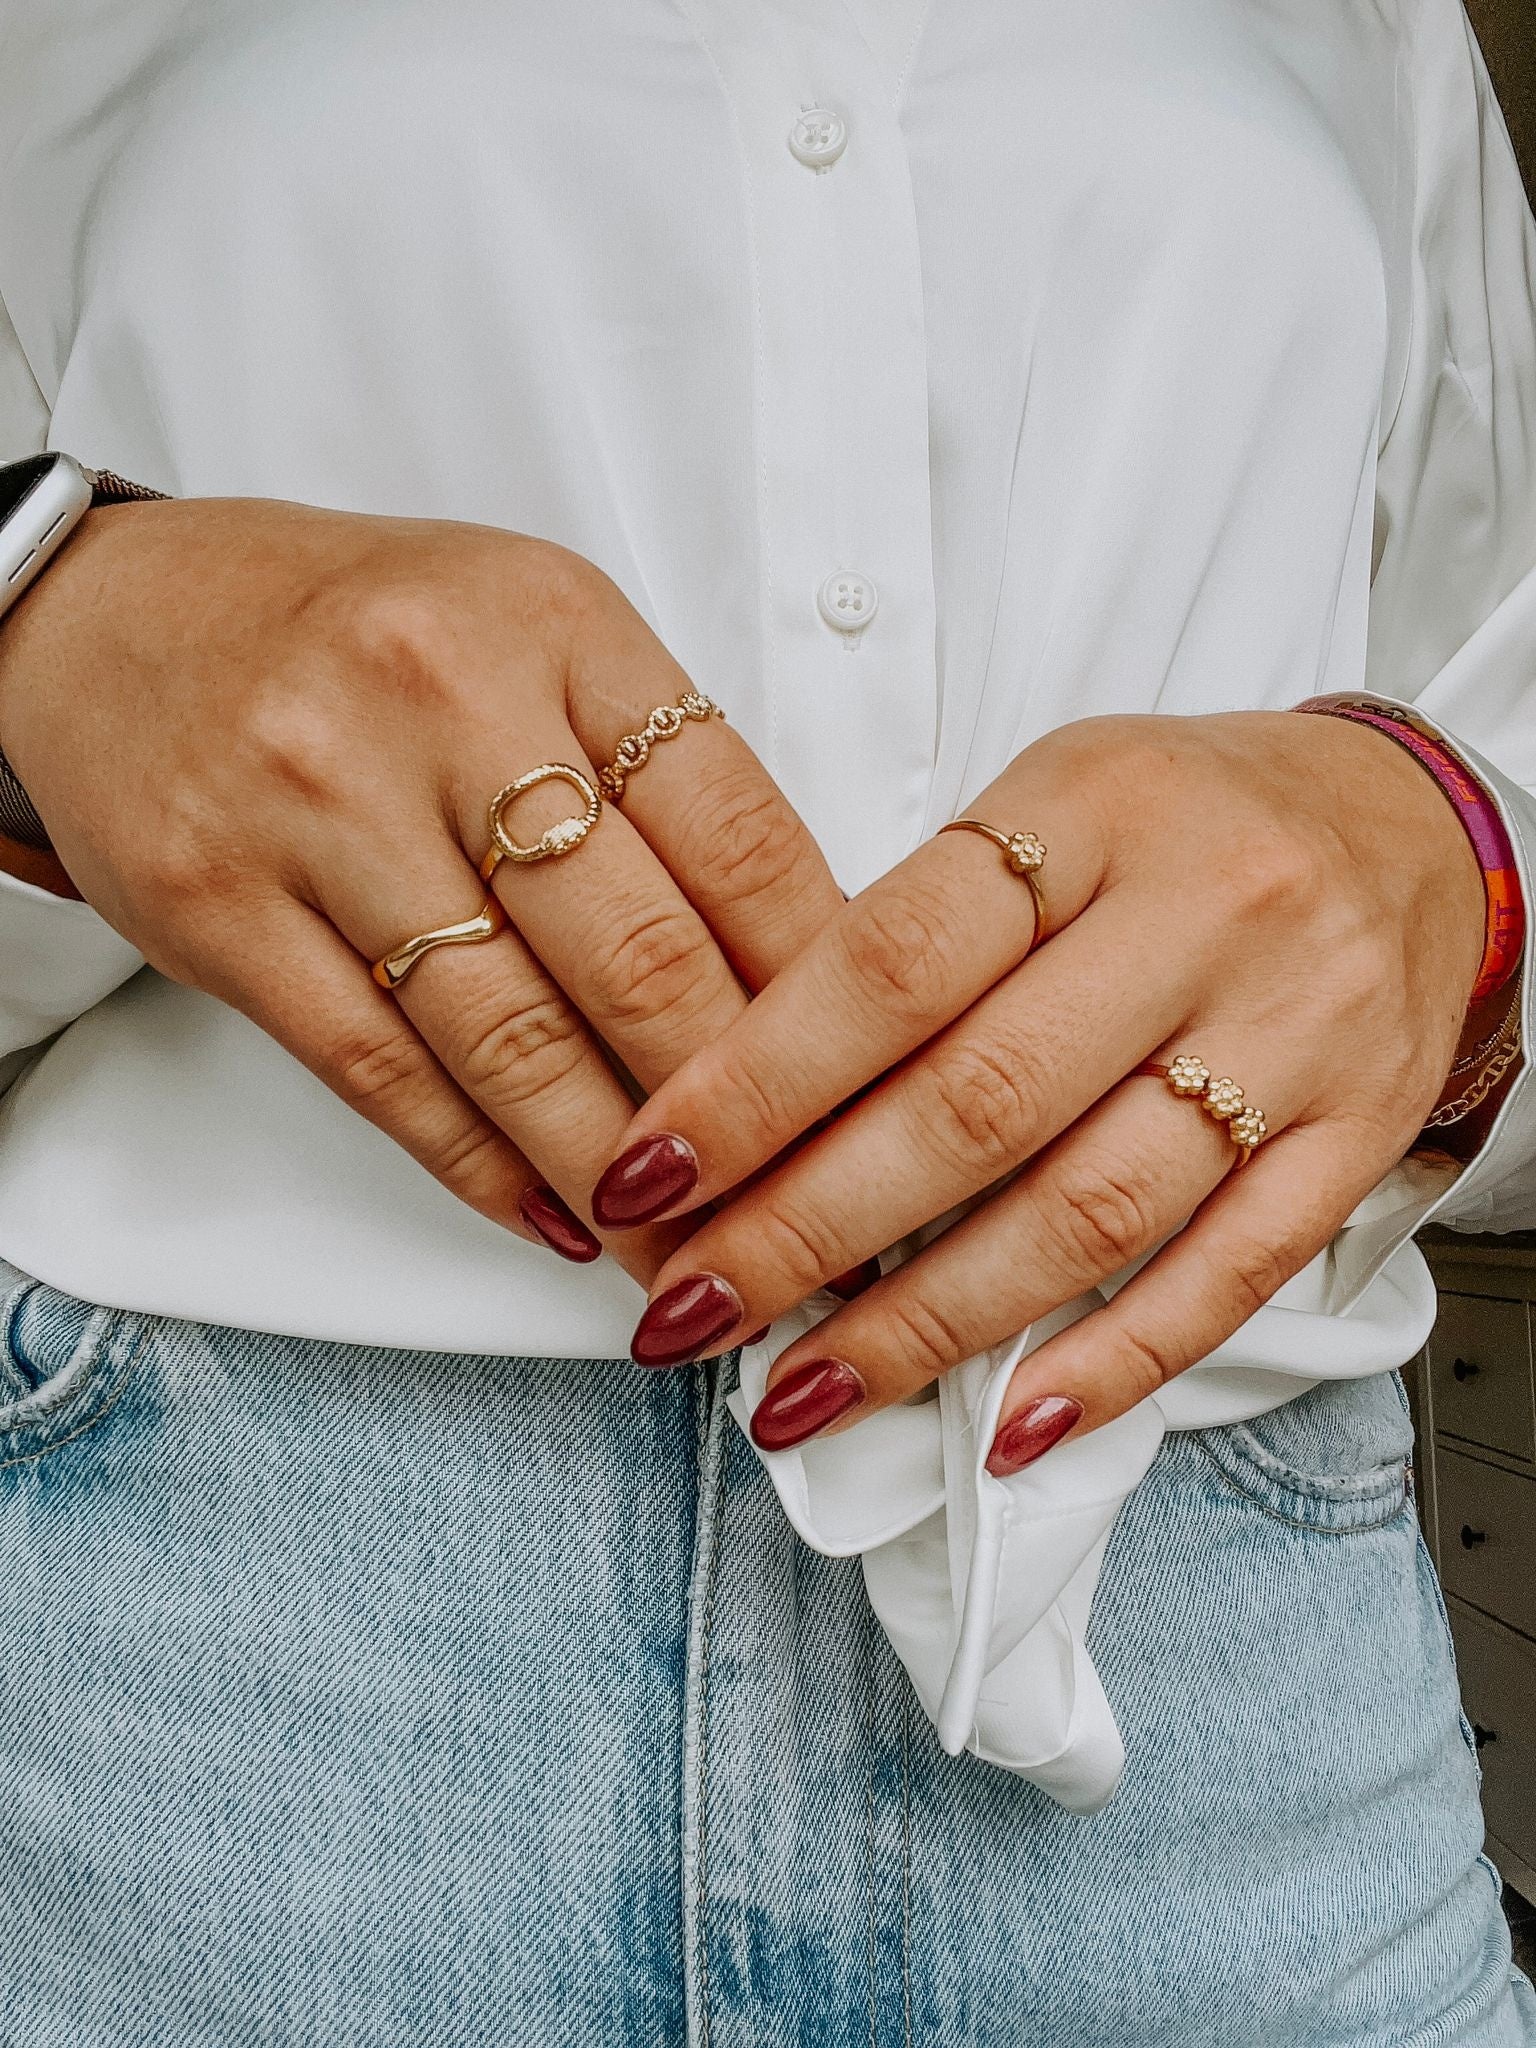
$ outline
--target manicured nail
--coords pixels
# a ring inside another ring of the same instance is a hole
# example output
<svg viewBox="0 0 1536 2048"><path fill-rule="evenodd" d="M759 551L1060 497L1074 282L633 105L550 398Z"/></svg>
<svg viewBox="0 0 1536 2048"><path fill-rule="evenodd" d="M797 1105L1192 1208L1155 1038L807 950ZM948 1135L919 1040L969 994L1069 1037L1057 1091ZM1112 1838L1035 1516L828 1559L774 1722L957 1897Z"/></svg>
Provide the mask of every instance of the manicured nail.
<svg viewBox="0 0 1536 2048"><path fill-rule="evenodd" d="M536 1187L527 1191L520 1200L519 1208L524 1221L549 1247L564 1258L577 1263L589 1263L601 1257L602 1246L562 1199L550 1187Z"/></svg>
<svg viewBox="0 0 1536 2048"><path fill-rule="evenodd" d="M881 1273L878 1259L871 1258L826 1283L827 1289L844 1301L852 1300L872 1286L880 1279Z"/></svg>
<svg viewBox="0 0 1536 2048"><path fill-rule="evenodd" d="M742 1348L762 1342L769 1333L771 1325L765 1326L742 1340Z"/></svg>
<svg viewBox="0 0 1536 2048"><path fill-rule="evenodd" d="M604 1228L628 1227L651 1221L694 1188L699 1176L697 1157L685 1140L670 1133L658 1133L637 1142L605 1170L593 1191L593 1215Z"/></svg>
<svg viewBox="0 0 1536 2048"><path fill-rule="evenodd" d="M857 1372L844 1361L829 1358L812 1360L793 1371L766 1393L751 1417L750 1430L754 1442L765 1451L785 1450L814 1436L864 1398L866 1390Z"/></svg>
<svg viewBox="0 0 1536 2048"><path fill-rule="evenodd" d="M743 1305L735 1290L717 1275L696 1273L673 1284L647 1306L633 1335L630 1354L636 1363L650 1368L676 1365L704 1351L709 1344L729 1331L740 1319Z"/></svg>
<svg viewBox="0 0 1536 2048"><path fill-rule="evenodd" d="M996 1477L1008 1476L1024 1468L1054 1446L1076 1423L1084 1413L1083 1404L1071 1396L1045 1396L1037 1398L999 1429L986 1462L986 1470Z"/></svg>

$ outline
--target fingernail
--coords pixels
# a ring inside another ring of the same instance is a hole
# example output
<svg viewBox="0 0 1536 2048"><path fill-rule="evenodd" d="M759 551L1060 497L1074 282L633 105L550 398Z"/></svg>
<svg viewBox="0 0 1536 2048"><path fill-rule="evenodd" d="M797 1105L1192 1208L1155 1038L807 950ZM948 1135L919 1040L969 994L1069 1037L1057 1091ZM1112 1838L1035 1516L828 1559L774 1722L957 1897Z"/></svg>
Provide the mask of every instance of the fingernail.
<svg viewBox="0 0 1536 2048"><path fill-rule="evenodd" d="M842 1360L813 1359L789 1374L766 1394L750 1418L750 1434L759 1448L771 1452L788 1448L809 1439L865 1398L865 1386L856 1371Z"/></svg>
<svg viewBox="0 0 1536 2048"><path fill-rule="evenodd" d="M742 1315L742 1302L733 1288L717 1275L696 1274L674 1283L648 1305L635 1330L630 1353L636 1363L649 1367L673 1366L695 1355L734 1326Z"/></svg>
<svg viewBox="0 0 1536 2048"><path fill-rule="evenodd" d="M696 1186L699 1175L697 1159L690 1144L671 1133L657 1133L639 1141L605 1169L594 1190L592 1202L595 1219L605 1228L622 1228L651 1221Z"/></svg>
<svg viewBox="0 0 1536 2048"><path fill-rule="evenodd" d="M769 1333L771 1325L762 1328L742 1340L743 1348L763 1341Z"/></svg>
<svg viewBox="0 0 1536 2048"><path fill-rule="evenodd" d="M1007 1476L1024 1468L1054 1446L1076 1423L1084 1413L1083 1404L1071 1396L1045 1396L1037 1398L999 1430L986 1461L986 1470L997 1478Z"/></svg>
<svg viewBox="0 0 1536 2048"><path fill-rule="evenodd" d="M525 1223L556 1253L572 1262L589 1263L601 1257L602 1246L562 1199L550 1187L536 1187L527 1191L520 1200L519 1209Z"/></svg>
<svg viewBox="0 0 1536 2048"><path fill-rule="evenodd" d="M844 1301L852 1300L872 1286L880 1279L881 1273L878 1259L871 1258L826 1283L827 1289Z"/></svg>

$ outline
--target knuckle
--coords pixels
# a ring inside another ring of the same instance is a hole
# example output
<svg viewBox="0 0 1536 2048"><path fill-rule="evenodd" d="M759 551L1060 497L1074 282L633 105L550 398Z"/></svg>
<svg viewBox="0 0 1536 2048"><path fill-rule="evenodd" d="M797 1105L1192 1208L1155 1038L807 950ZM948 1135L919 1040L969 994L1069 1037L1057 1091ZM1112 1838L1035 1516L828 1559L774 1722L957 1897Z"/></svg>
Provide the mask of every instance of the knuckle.
<svg viewBox="0 0 1536 2048"><path fill-rule="evenodd" d="M1176 1354L1172 1346L1154 1334L1123 1325L1115 1333L1109 1356L1105 1360L1112 1381L1118 1380L1131 1392L1132 1400L1124 1405L1128 1407L1165 1387L1183 1368L1187 1361Z"/></svg>
<svg viewBox="0 0 1536 2048"><path fill-rule="evenodd" d="M370 1032L360 1030L331 1044L326 1061L326 1077L335 1091L353 1105L371 1114L386 1115L417 1095L427 1075L427 1057L423 1049L406 1033L386 1027Z"/></svg>
<svg viewBox="0 0 1536 2048"><path fill-rule="evenodd" d="M526 605L545 621L575 625L588 616L595 605L622 600L616 585L589 559L558 543L521 536L516 545L516 572Z"/></svg>
<svg viewBox="0 0 1536 2048"><path fill-rule="evenodd" d="M969 1042L936 1057L930 1077L930 1099L924 1121L930 1143L969 1169L979 1166L990 1173L1013 1165L1027 1150L1044 1114L1022 1064L999 1047Z"/></svg>
<svg viewBox="0 0 1536 2048"><path fill-rule="evenodd" d="M1272 919L1285 924L1314 909L1326 897L1329 876L1323 849L1277 821L1252 824L1243 839L1242 859L1231 865L1230 880L1237 888L1241 910L1245 917Z"/></svg>
<svg viewBox="0 0 1536 2048"><path fill-rule="evenodd" d="M1118 1272L1152 1242L1157 1233L1153 1207L1154 1190L1125 1164L1100 1161L1062 1165L1045 1195L1042 1216L1058 1238L1069 1270L1097 1277Z"/></svg>
<svg viewBox="0 0 1536 2048"><path fill-rule="evenodd" d="M451 610L445 592L428 579L391 574L376 578L350 580L332 597L336 608L344 614L346 644L373 668L410 674L432 666L450 631Z"/></svg>
<svg viewBox="0 0 1536 2048"><path fill-rule="evenodd" d="M531 995L473 1030L461 1056L460 1071L465 1088L478 1099L495 1101L502 1107L518 1108L571 1078L585 1057L584 1036L579 1018L556 990L550 989Z"/></svg>
<svg viewBox="0 0 1536 2048"><path fill-rule="evenodd" d="M823 1219L803 1210L769 1207L754 1215L752 1228L757 1241L754 1261L772 1269L782 1282L785 1293L799 1302L824 1283L847 1269L851 1261L839 1245L836 1233Z"/></svg>
<svg viewBox="0 0 1536 2048"><path fill-rule="evenodd" d="M1249 1234L1228 1245L1225 1255L1226 1277L1237 1318L1244 1322L1268 1302L1295 1270L1297 1262L1289 1247Z"/></svg>
<svg viewBox="0 0 1536 2048"><path fill-rule="evenodd" d="M806 849L804 827L779 793L756 772L744 768L727 770L713 784L707 816L700 820L695 869L705 883L737 900L746 901L778 891L789 881Z"/></svg>
<svg viewBox="0 0 1536 2048"><path fill-rule="evenodd" d="M936 1378L972 1354L976 1346L959 1321L941 1303L918 1293L902 1293L886 1310L896 1350L908 1370L926 1380Z"/></svg>
<svg viewBox="0 0 1536 2048"><path fill-rule="evenodd" d="M273 786L311 809L330 808L356 772L350 767L357 751L339 711L339 695L327 700L286 680L276 679L247 704L241 727L241 748L257 784Z"/></svg>
<svg viewBox="0 0 1536 2048"><path fill-rule="evenodd" d="M691 913L681 909L659 908L626 930L609 957L604 991L614 1022L632 1026L650 1021L675 1006L691 1004L706 980L711 948L705 928Z"/></svg>
<svg viewBox="0 0 1536 2048"><path fill-rule="evenodd" d="M475 1120L440 1140L426 1160L435 1178L460 1199L476 1207L505 1206L507 1183L507 1140L491 1125Z"/></svg>
<svg viewBox="0 0 1536 2048"><path fill-rule="evenodd" d="M956 920L953 905L912 886L901 892L885 891L840 928L857 983L902 1016L921 1018L944 1014L954 980L952 958Z"/></svg>

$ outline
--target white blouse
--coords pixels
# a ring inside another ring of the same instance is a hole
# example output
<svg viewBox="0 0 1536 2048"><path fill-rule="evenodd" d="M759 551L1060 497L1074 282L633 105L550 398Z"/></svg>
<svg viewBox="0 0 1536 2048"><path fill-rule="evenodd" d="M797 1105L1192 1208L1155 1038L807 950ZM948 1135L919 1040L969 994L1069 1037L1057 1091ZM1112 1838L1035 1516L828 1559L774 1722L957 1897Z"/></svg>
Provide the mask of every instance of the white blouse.
<svg viewBox="0 0 1536 2048"><path fill-rule="evenodd" d="M0 455L52 444L178 494L269 494L359 510L487 521L557 539L601 563L765 759L853 892L904 857L1039 734L1088 713L1282 707L1319 691L1366 688L1416 704L1463 746L1499 796L1529 877L1536 818L1536 232L1462 0L927 0L16 0L0 21ZM640 1302L617 1268L573 1269L470 1214L240 1015L155 975L91 910L0 881L0 1254L96 1301L322 1338L491 1353L621 1357ZM968 1746L1088 1808L1114 1787L1120 1741L1081 1638L1107 1528L1164 1432L1259 1412L1317 1378L1396 1366L1423 1341L1434 1297L1409 1233L1430 1213L1470 1229L1536 1224L1536 1089L1523 1073L1480 1157L1458 1178L1414 1164L1392 1173L1328 1250L1220 1353L1128 1416L1003 1483L979 1469L1007 1368L1043 1328L952 1376L940 1398L767 1461L790 1516L812 1544L863 1554L872 1597L948 1747ZM751 1395L796 1318L742 1364Z"/></svg>

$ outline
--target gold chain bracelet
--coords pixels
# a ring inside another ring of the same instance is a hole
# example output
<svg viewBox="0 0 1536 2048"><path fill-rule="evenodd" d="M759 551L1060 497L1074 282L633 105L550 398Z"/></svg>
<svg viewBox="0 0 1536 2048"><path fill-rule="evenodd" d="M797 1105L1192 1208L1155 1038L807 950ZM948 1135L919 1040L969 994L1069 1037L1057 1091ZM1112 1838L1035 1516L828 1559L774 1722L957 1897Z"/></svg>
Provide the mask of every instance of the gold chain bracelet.
<svg viewBox="0 0 1536 2048"><path fill-rule="evenodd" d="M1452 1068L1450 1079L1483 1061L1465 1088L1449 1102L1437 1106L1425 1122L1424 1129L1444 1128L1461 1120L1484 1102L1522 1054L1520 1019L1522 995L1519 981L1509 1009L1495 1033L1475 1048Z"/></svg>

